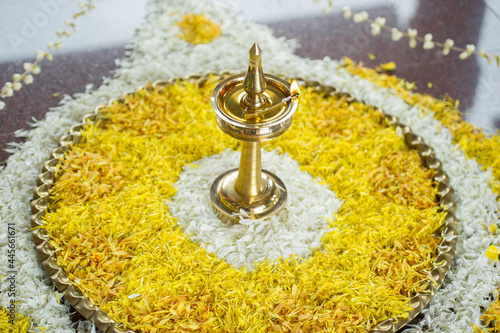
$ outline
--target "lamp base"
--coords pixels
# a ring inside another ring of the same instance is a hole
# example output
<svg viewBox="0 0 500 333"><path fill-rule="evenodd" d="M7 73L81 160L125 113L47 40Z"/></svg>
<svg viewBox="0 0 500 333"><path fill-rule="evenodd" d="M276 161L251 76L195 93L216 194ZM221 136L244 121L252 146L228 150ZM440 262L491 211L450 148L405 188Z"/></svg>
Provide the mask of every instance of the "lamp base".
<svg viewBox="0 0 500 333"><path fill-rule="evenodd" d="M238 174L238 169L231 169L220 175L213 183L210 190L210 197L213 205L222 222L229 223L236 223L240 218L237 214L244 212L252 219L262 219L278 213L285 205L287 198L287 192L284 183L275 175L265 170L262 170L263 189L261 193L255 196L249 197L239 194L235 189L235 184Z"/></svg>

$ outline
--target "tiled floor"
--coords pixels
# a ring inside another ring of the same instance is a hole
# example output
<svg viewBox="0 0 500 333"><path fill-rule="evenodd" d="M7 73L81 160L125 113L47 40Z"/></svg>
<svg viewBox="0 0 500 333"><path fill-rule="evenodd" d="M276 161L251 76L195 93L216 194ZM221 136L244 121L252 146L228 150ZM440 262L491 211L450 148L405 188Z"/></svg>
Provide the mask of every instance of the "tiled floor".
<svg viewBox="0 0 500 333"><path fill-rule="evenodd" d="M395 61L397 65L396 75L415 82L421 91L439 97L447 95L461 100L461 110L467 111L467 119L490 131L500 127L500 69L477 58L461 61L456 53L445 58L438 49L427 51L420 48L410 49L403 40L397 43L390 41L390 33L386 32L378 37L370 36L368 24L356 24L343 18L339 8L349 2L336 1L336 6L329 15L323 12L327 0L316 2L312 0L275 1L213 0L220 5L238 8L246 15L271 27L277 36L297 39L301 46L296 52L300 56L318 59L348 57L372 67L387 61ZM3 151L8 142L14 141L14 131L25 128L32 118L41 119L49 108L55 106L64 94L71 94L84 91L86 85L91 83L97 86L102 82L102 76L108 76L115 67L114 59L124 57L124 46L133 35L134 29L140 25L146 6L146 0L109 0L96 2L96 10L76 21L79 31L64 42L61 52L57 53L52 63L45 62L34 84L24 88L6 101L7 109L0 111L0 163L6 161L9 154ZM438 2L429 0L364 0L352 5L354 11L367 10L371 17L384 16L388 18L387 24L402 29L416 27L421 35L428 32L432 33L435 41L443 41L448 37L454 39L457 46L473 43L491 53L500 53L500 40L497 35L500 28L500 2L471 0L443 0ZM10 2L0 5L0 85L11 80L12 74L22 71L23 62L32 61L36 51L55 39L55 31L64 27L63 22L77 9L74 3L67 0L38 0L28 7L24 2ZM375 56L374 61L369 58L369 52ZM433 82L433 88L428 88L428 82Z"/></svg>

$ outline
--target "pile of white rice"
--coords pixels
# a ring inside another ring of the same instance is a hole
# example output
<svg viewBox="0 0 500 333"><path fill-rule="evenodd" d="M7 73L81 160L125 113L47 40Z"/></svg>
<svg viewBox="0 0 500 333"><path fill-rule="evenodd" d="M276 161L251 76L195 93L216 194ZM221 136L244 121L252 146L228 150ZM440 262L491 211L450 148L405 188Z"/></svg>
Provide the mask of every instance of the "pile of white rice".
<svg viewBox="0 0 500 333"><path fill-rule="evenodd" d="M312 254L312 249L321 248L321 239L328 230L327 218L332 219L342 203L333 192L305 171L301 171L297 162L286 155L280 155L275 151L269 152L262 150L263 168L275 174L285 183L287 190L287 202L285 208L278 214L265 219L253 220L242 216L238 224L231 225L221 222L214 211L209 194L210 186L219 175L229 169L238 168L240 153L228 149L220 154L204 158L196 162L197 168L187 165L184 169L179 179L173 186L178 190L172 201L167 203L172 213L178 220L185 234L190 235L191 240L202 245L207 251L215 254L237 268L245 266L247 270L254 270L255 262L272 261L289 258L293 253L305 259Z"/></svg>

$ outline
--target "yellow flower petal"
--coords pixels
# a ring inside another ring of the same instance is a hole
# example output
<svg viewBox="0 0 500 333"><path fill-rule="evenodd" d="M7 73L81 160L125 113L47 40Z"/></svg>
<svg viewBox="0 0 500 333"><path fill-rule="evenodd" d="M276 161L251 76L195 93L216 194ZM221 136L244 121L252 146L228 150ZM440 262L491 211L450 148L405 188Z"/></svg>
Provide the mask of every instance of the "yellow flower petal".
<svg viewBox="0 0 500 333"><path fill-rule="evenodd" d="M486 257L492 260L498 260L499 256L499 252L497 248L493 245L490 245L486 252Z"/></svg>

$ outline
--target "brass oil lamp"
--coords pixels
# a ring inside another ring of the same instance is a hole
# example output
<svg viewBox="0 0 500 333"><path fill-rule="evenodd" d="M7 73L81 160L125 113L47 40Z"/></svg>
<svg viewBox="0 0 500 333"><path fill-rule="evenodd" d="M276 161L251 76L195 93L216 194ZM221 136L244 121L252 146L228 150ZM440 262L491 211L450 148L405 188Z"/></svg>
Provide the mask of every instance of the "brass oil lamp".
<svg viewBox="0 0 500 333"><path fill-rule="evenodd" d="M211 186L210 193L211 200L218 214L222 221L234 223L238 221L237 213L244 213L252 219L261 219L277 213L284 207L287 199L286 185L275 175L261 168L261 142L275 138L284 133L292 123L292 116L297 109L299 92L298 85L294 82L290 85L287 81L277 76L263 73L261 60L262 52L258 45L254 44L249 52L249 65L247 73L234 75L220 82L213 90L211 96L211 104L216 114L218 126L227 134L242 141L242 151L239 168L226 171L217 178Z"/></svg>

